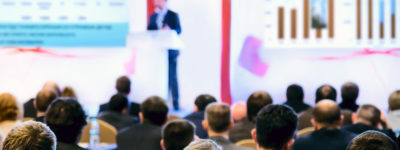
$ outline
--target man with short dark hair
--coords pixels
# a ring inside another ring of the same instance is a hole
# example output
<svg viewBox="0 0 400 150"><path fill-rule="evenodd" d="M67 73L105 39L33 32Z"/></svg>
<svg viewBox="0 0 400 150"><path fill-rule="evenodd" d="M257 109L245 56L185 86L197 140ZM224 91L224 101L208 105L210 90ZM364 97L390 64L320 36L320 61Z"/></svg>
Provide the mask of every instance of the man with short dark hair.
<svg viewBox="0 0 400 150"><path fill-rule="evenodd" d="M116 82L115 89L116 89L118 93L116 94L121 94L128 98L129 93L130 95L131 89L131 82L128 76L122 76L118 78ZM133 117L138 118L138 117L140 110L140 106L138 103L132 102L129 103L129 98L128 101L128 114ZM108 103L105 103L101 105L100 104L99 113L109 110L109 108Z"/></svg>
<svg viewBox="0 0 400 150"><path fill-rule="evenodd" d="M24 110L24 117L27 118L37 118L37 112L34 105L35 98L31 98L31 99L27 101L27 102L23 104ZM60 96L61 96L61 91L57 83L53 81L48 81L43 85L42 89L50 89L57 93L57 97Z"/></svg>
<svg viewBox="0 0 400 150"><path fill-rule="evenodd" d="M268 105L261 109L257 116L256 121L256 128L252 130L252 134L253 138L257 145L257 150L264 150L268 149L275 150L289 150L294 142L294 137L297 125L298 120L295 112L290 107L283 105Z"/></svg>
<svg viewBox="0 0 400 150"><path fill-rule="evenodd" d="M347 148L347 150L394 150L398 150L398 145L392 140L384 134L381 133L376 131L367 131L354 138L349 144Z"/></svg>
<svg viewBox="0 0 400 150"><path fill-rule="evenodd" d="M164 126L162 130L162 134L161 147L165 150L182 150L194 140L194 125L190 122L186 120L176 120L168 123Z"/></svg>
<svg viewBox="0 0 400 150"><path fill-rule="evenodd" d="M392 92L388 99L389 111L388 115L387 120L389 124L396 133L399 133L400 131L400 90L395 90L397 91Z"/></svg>
<svg viewBox="0 0 400 150"><path fill-rule="evenodd" d="M248 97L247 102L247 118L240 122L236 123L231 131L230 130L229 137L230 141L234 142L235 143L240 141L241 140L250 139L252 138L251 134L251 130L254 129L257 114L263 107L267 105L272 104L273 101L272 98L267 92L263 91L257 91Z"/></svg>
<svg viewBox="0 0 400 150"><path fill-rule="evenodd" d="M346 131L340 129L342 122L343 117L341 115L340 109L334 101L330 100L322 100L316 104L316 106L312 113L313 117L311 121L315 129L315 131L305 136L299 137L295 142L293 146L293 150L322 150L320 149L329 150L338 150L345 149L347 145L356 134Z"/></svg>
<svg viewBox="0 0 400 150"><path fill-rule="evenodd" d="M228 105L220 103L212 103L207 106L205 114L205 119L202 123L205 130L207 130L210 139L215 141L218 144L225 150L247 150L247 148L241 147L236 145L228 140L228 134L230 129L232 129L233 125L233 121L231 117L230 108Z"/></svg>
<svg viewBox="0 0 400 150"><path fill-rule="evenodd" d="M204 111L208 104L215 102L217 102L217 100L213 96L206 94L201 94L203 95L199 95L195 100L194 112L183 118L190 121L194 123L196 127L196 135L200 138L208 138L208 134L207 133L204 129L202 125L202 121L204 120Z"/></svg>
<svg viewBox="0 0 400 150"><path fill-rule="evenodd" d="M160 143L161 137L161 126L166 122L167 118L168 111L168 107L163 99L157 96L153 96L146 99L141 105L141 111L139 115L141 123L140 124L125 128L118 132L117 137L117 145L119 150L128 150L132 149L139 150L161 150L161 145L155 143Z"/></svg>
<svg viewBox="0 0 400 150"><path fill-rule="evenodd" d="M38 121L44 123L45 115L46 115L46 111L51 102L57 98L57 93L51 89L47 89L48 88L44 89L41 89L43 90L39 91L34 101L34 108L36 109L37 113L35 120L36 121Z"/></svg>
<svg viewBox="0 0 400 150"><path fill-rule="evenodd" d="M46 120L45 118L46 123L55 134L57 138L57 150L82 150L85 149L80 147L76 144L79 142L83 127L87 124L86 115L81 106L77 100L72 98L58 98L50 105L46 115Z"/></svg>
<svg viewBox="0 0 400 150"><path fill-rule="evenodd" d="M359 105L356 104L356 101L359 93L359 89L357 84L352 82L346 82L346 83L342 85L341 91L342 103L339 105L341 109L346 109L350 110L354 112L356 112L359 106Z"/></svg>
<svg viewBox="0 0 400 150"><path fill-rule="evenodd" d="M127 115L128 111L128 100L125 95L120 94L116 94L111 97L111 98L108 104L109 110L103 112L99 114L97 118L106 122L110 124L115 127L118 131L124 128L139 122L136 120L137 119Z"/></svg>
<svg viewBox="0 0 400 150"><path fill-rule="evenodd" d="M307 104L303 102L304 96L303 88L301 86L296 84L291 84L287 89L286 94L287 100L284 104L289 106L293 108L297 114L309 108L310 106Z"/></svg>

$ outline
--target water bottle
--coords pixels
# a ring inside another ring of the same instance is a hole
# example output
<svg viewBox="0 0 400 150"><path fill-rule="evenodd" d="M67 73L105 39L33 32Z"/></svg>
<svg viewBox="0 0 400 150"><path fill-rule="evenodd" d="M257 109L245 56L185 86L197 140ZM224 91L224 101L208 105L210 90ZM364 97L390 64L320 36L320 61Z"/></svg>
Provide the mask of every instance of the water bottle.
<svg viewBox="0 0 400 150"><path fill-rule="evenodd" d="M92 148L98 147L100 143L99 130L99 126L97 121L95 117L93 117L92 119L91 117L91 121L90 136L90 140L89 147Z"/></svg>

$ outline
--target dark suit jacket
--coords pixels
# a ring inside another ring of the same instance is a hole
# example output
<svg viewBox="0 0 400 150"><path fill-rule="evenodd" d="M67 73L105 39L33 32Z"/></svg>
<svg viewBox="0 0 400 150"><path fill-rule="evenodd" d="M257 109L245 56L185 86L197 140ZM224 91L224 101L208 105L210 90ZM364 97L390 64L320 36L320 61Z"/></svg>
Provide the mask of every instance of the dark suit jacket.
<svg viewBox="0 0 400 150"><path fill-rule="evenodd" d="M251 150L250 148L242 147L238 146L231 142L227 139L223 137L219 136L214 136L209 138L214 141L224 149L222 150Z"/></svg>
<svg viewBox="0 0 400 150"><path fill-rule="evenodd" d="M339 104L339 105L341 109L346 109L350 110L354 112L356 112L359 107L360 106L354 103L343 102Z"/></svg>
<svg viewBox="0 0 400 150"><path fill-rule="evenodd" d="M65 143L57 141L57 148L55 149L60 150L87 150L83 148L78 146L79 145Z"/></svg>
<svg viewBox="0 0 400 150"><path fill-rule="evenodd" d="M307 110L307 109L311 107L309 105L304 103L305 102L292 101L288 101L283 104L290 106L291 107L292 107L295 112L299 114L300 113L303 111Z"/></svg>
<svg viewBox="0 0 400 150"><path fill-rule="evenodd" d="M42 122L40 123L45 123L45 116L41 116L36 118L35 117L35 121Z"/></svg>
<svg viewBox="0 0 400 150"><path fill-rule="evenodd" d="M348 125L342 127L343 130L347 130L348 131L356 134L360 134L366 131L370 130L379 131L385 134L389 137L393 139L391 140L397 141L395 134L391 129L385 130L381 130L377 128L363 124L359 123L356 124Z"/></svg>
<svg viewBox="0 0 400 150"><path fill-rule="evenodd" d="M251 132L251 130L255 128L255 124L247 119L246 117L245 119L235 124L233 128L229 133L229 137L230 141L234 142L235 143L242 140L247 139L252 139Z"/></svg>
<svg viewBox="0 0 400 150"><path fill-rule="evenodd" d="M204 129L202 125L202 121L204 120L204 111L197 111L199 112L194 112L183 118L194 123L196 127L196 134L199 138L203 139L207 139L208 138L208 134L207 133Z"/></svg>
<svg viewBox="0 0 400 150"><path fill-rule="evenodd" d="M118 131L123 128L134 125L135 124L139 123L139 122L136 118L126 115L121 114L121 113L110 111L107 111L100 113L97 118L106 122L114 126Z"/></svg>
<svg viewBox="0 0 400 150"><path fill-rule="evenodd" d="M36 118L37 112L35 108L34 107L34 98L31 99L25 103L23 104L24 110L24 117Z"/></svg>
<svg viewBox="0 0 400 150"><path fill-rule="evenodd" d="M293 146L293 150L345 150L348 144L356 135L350 132L344 130L334 129L321 129L316 131L315 131L305 136L299 137L299 138L295 140L295 142Z"/></svg>
<svg viewBox="0 0 400 150"><path fill-rule="evenodd" d="M176 31L179 35L181 32L180 20L179 19L178 14L170 10L168 10L163 20L163 27L165 26L169 26L171 29ZM158 14L157 13L153 13L150 17L150 20L148 26L148 30L157 30L159 29L156 22Z"/></svg>
<svg viewBox="0 0 400 150"><path fill-rule="evenodd" d="M133 150L131 149L138 150L161 150L160 139L161 141L161 128L162 127L147 123L143 123L143 124L136 125L129 127L125 128L118 132L117 137L117 146L119 150Z"/></svg>
<svg viewBox="0 0 400 150"><path fill-rule="evenodd" d="M139 116L140 108L140 104L133 102L131 102L129 110L129 115L136 118ZM99 110L99 115L102 112L109 110L108 105L108 103L103 103L105 104L101 104Z"/></svg>

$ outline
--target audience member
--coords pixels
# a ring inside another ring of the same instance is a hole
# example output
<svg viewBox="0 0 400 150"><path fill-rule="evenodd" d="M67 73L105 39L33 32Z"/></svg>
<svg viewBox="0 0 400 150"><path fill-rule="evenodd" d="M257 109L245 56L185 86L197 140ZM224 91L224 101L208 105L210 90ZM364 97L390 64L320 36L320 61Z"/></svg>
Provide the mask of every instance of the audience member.
<svg viewBox="0 0 400 150"><path fill-rule="evenodd" d="M397 150L399 149L396 143L388 137L386 135L376 131L367 131L354 138L349 144L347 148L347 150Z"/></svg>
<svg viewBox="0 0 400 150"><path fill-rule="evenodd" d="M224 150L244 150L248 148L240 147L238 146L228 140L228 134L230 129L232 129L233 125L233 121L231 117L230 108L228 105L220 103L212 103L207 106L206 109L205 115L205 119L202 123L204 128L208 132L209 138L213 140L220 145L221 145Z"/></svg>
<svg viewBox="0 0 400 150"><path fill-rule="evenodd" d="M202 121L204 120L204 111L208 104L215 102L217 102L217 100L213 96L206 94L201 94L203 95L199 95L195 100L194 112L183 118L190 121L194 123L196 127L196 135L200 138L208 138L208 134L207 133L204 129L202 125Z"/></svg>
<svg viewBox="0 0 400 150"><path fill-rule="evenodd" d="M392 129L397 133L400 133L400 90L397 90L392 93L391 94L388 101L389 105L389 111L388 115L387 120Z"/></svg>
<svg viewBox="0 0 400 150"><path fill-rule="evenodd" d="M3 150L56 150L56 146L57 142L56 137L52 131L44 124L39 122L29 121L17 126L10 131L7 137L4 141L3 146Z"/></svg>
<svg viewBox="0 0 400 150"><path fill-rule="evenodd" d="M201 139L194 141L189 144L184 150L222 150L222 148L212 140L206 139Z"/></svg>
<svg viewBox="0 0 400 150"><path fill-rule="evenodd" d="M168 107L162 98L156 96L152 96L145 100L141 105L141 111L139 115L141 122L140 124L125 128L118 132L117 137L117 145L119 150L129 150L133 148L136 150L161 150L161 145L156 143L160 143L161 137L161 126L166 122L167 118L168 111Z"/></svg>
<svg viewBox="0 0 400 150"><path fill-rule="evenodd" d="M275 150L289 150L294 142L294 137L297 125L298 120L296 114L293 109L284 105L268 105L261 109L257 116L256 123L256 128L252 130L252 135L255 142L256 140L257 148L259 150L264 150L268 149Z"/></svg>
<svg viewBox="0 0 400 150"><path fill-rule="evenodd" d="M358 84L356 84L352 82L348 82L344 84L343 83L341 90L342 103L339 105L341 109L346 109L350 110L354 112L356 112L359 106L359 105L356 104L356 101L359 93L359 89L357 85Z"/></svg>
<svg viewBox="0 0 400 150"><path fill-rule="evenodd" d="M101 112L97 118L106 122L110 124L115 127L118 131L124 128L132 125L138 123L137 119L127 115L128 111L128 100L125 95L120 94L116 94L111 97L111 98L108 104L109 110Z"/></svg>
<svg viewBox="0 0 400 150"><path fill-rule="evenodd" d="M77 95L75 91L72 87L68 86L66 86L62 89L62 93L61 97L71 97L75 99L79 99L77 97Z"/></svg>
<svg viewBox="0 0 400 150"><path fill-rule="evenodd" d="M296 112L297 113L299 113L309 108L310 106L307 104L306 104L303 102L304 96L303 88L299 85L295 84L291 84L287 89L286 93L287 101L283 104L285 104L293 108Z"/></svg>
<svg viewBox="0 0 400 150"><path fill-rule="evenodd" d="M55 134L57 138L57 150L80 150L84 149L80 147L77 144L81 135L83 127L87 124L86 117L82 107L76 99L70 98L57 98L49 107L46 116L45 122Z"/></svg>
<svg viewBox="0 0 400 150"><path fill-rule="evenodd" d="M161 145L163 149L164 150L182 150L194 140L195 135L194 134L195 130L194 132L195 127L194 126L191 122L184 120L175 120L168 123L163 127L162 132L162 136Z"/></svg>
<svg viewBox="0 0 400 150"><path fill-rule="evenodd" d="M129 93L130 95L131 89L131 83L130 79L126 76L122 76L118 78L116 82L116 86L115 87L119 94L123 94L124 95L128 98ZM133 117L138 117L140 110L140 106L138 103L132 102L131 102L128 107L129 112L128 114ZM107 103L100 105L99 112L100 113L109 109L108 103Z"/></svg>
<svg viewBox="0 0 400 150"><path fill-rule="evenodd" d="M30 100L23 104L24 114L22 115L26 118L36 118L37 112L34 106L34 99L36 98L31 98ZM53 81L48 81L43 85L42 89L51 89L53 90L57 93L57 97L61 95L61 92L59 87L57 83Z"/></svg>
<svg viewBox="0 0 400 150"><path fill-rule="evenodd" d="M57 98L57 94L54 90L45 88L39 91L34 101L34 108L35 108L37 112L37 116L35 120L43 123L46 121L44 121L45 119L46 111L48 107L51 103L53 101Z"/></svg>
<svg viewBox="0 0 400 150"><path fill-rule="evenodd" d="M21 124L22 116L22 111L20 106L18 103L16 98L12 95L8 93L4 93L0 94L0 128L3 136L7 137L9 131L16 126L20 124Z"/></svg>
<svg viewBox="0 0 400 150"><path fill-rule="evenodd" d="M231 108L232 112L232 116L234 123L235 123L245 120L243 119L248 119L246 118L247 116L247 108L246 104L242 101L235 103Z"/></svg>
<svg viewBox="0 0 400 150"><path fill-rule="evenodd" d="M252 138L251 134L251 130L255 128L255 122L257 114L263 107L267 105L272 104L273 101L271 97L267 92L263 91L257 91L259 92L255 92L251 95L249 97L247 100L247 119L244 120L235 124L232 130L230 131L229 136L230 141L234 142L235 143L241 140L250 139Z"/></svg>
<svg viewBox="0 0 400 150"><path fill-rule="evenodd" d="M329 150L337 150L346 149L347 144L354 138L355 134L344 130L340 130L341 124L343 119L340 112L340 108L338 106L334 101L330 100L323 100L318 102L312 114L313 114L312 123L315 129L315 131L308 135L300 137L296 140L293 146L293 150L322 150L320 149Z"/></svg>

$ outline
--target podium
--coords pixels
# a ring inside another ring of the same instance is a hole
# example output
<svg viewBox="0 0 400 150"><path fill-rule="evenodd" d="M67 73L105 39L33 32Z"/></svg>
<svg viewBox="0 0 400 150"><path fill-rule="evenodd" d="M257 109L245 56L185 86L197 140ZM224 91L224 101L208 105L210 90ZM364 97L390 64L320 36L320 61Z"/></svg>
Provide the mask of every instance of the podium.
<svg viewBox="0 0 400 150"><path fill-rule="evenodd" d="M127 47L133 51L134 61L135 65L134 72L132 76L130 76L131 82L132 82L130 99L140 102L151 96L159 96L167 100L168 98L168 49L178 49L180 50L184 48L184 44L183 43L175 31L166 31L159 30L155 31L151 31L134 33L129 34L127 38Z"/></svg>

